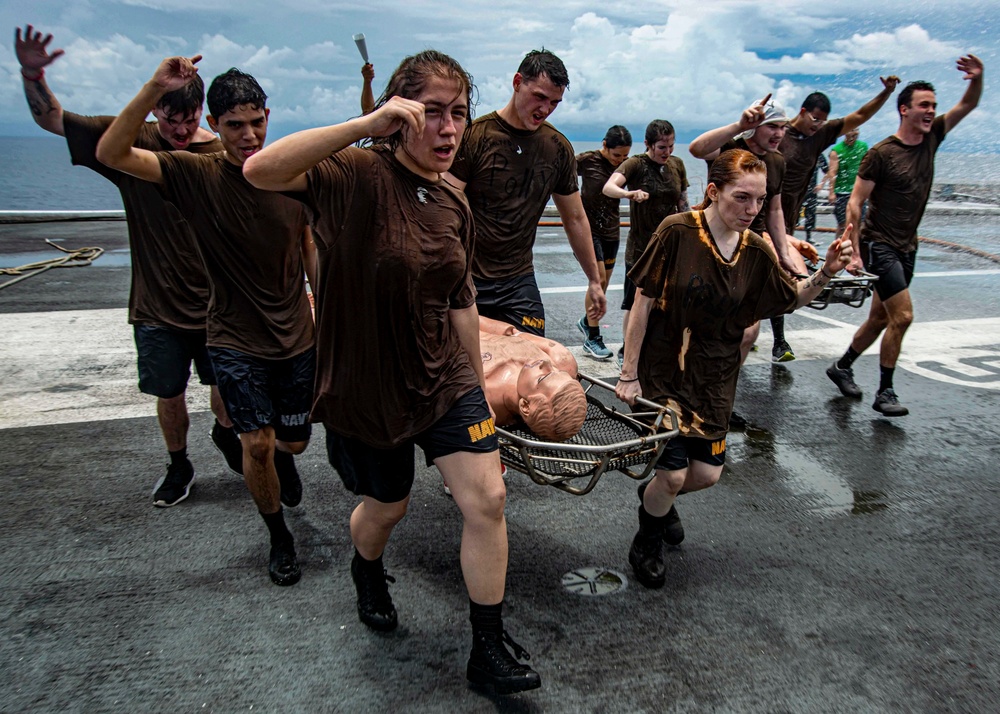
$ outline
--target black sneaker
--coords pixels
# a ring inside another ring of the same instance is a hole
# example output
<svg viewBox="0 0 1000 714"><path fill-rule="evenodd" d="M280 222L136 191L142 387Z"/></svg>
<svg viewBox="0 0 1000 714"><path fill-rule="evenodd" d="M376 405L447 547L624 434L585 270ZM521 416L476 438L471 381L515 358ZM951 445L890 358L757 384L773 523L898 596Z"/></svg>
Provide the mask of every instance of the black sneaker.
<svg viewBox="0 0 1000 714"><path fill-rule="evenodd" d="M153 495L153 505L162 508L174 506L188 497L195 478L195 473L192 465L189 460L185 459L184 463L180 465L169 464L166 476L158 482Z"/></svg>
<svg viewBox="0 0 1000 714"><path fill-rule="evenodd" d="M243 476L243 453L241 441L232 428L225 428L216 420L210 433L211 441L222 454L230 470L237 475Z"/></svg>
<svg viewBox="0 0 1000 714"><path fill-rule="evenodd" d="M853 368L840 368L836 362L825 371L830 380L834 382L844 396L854 398L861 398L863 393L861 389L854 380L853 372Z"/></svg>
<svg viewBox="0 0 1000 714"><path fill-rule="evenodd" d="M517 659L530 659L530 655L507 634L505 630L501 634L490 632L474 633L473 644L467 667L467 679L474 684L492 686L497 694L507 694L539 688L541 684L540 676L530 666L520 663ZM514 656L507 650L505 643L512 647Z"/></svg>
<svg viewBox="0 0 1000 714"><path fill-rule="evenodd" d="M283 506L293 508L299 505L302 499L302 484L296 468L293 455L276 449L274 453L274 463L280 486L280 500Z"/></svg>
<svg viewBox="0 0 1000 714"><path fill-rule="evenodd" d="M662 557L662 531L647 535L640 529L633 541L629 553L629 562L638 581L648 588L661 588L665 582L665 567Z"/></svg>
<svg viewBox="0 0 1000 714"><path fill-rule="evenodd" d="M301 570L297 560L293 542L289 541L272 545L270 553L269 574L275 584L281 586L291 586L298 582L301 576Z"/></svg>
<svg viewBox="0 0 1000 714"><path fill-rule="evenodd" d="M676 546L683 542L685 535L684 529L674 503L664 518L663 541L669 545ZM638 490L640 505L643 501L644 493L650 481L646 481L639 485Z"/></svg>
<svg viewBox="0 0 1000 714"><path fill-rule="evenodd" d="M877 394L873 405L873 409L888 417L899 416L904 416L909 413L907 408L899 403L897 395L892 388L888 388Z"/></svg>
<svg viewBox="0 0 1000 714"><path fill-rule="evenodd" d="M384 568L364 567L360 554L356 553L351 564L351 572L357 593L357 607L360 620L370 628L379 631L392 631L398 626L398 616L387 588L387 582L395 583L395 579L388 575Z"/></svg>
<svg viewBox="0 0 1000 714"><path fill-rule="evenodd" d="M749 421L743 414L733 410L731 413L729 421L729 430L734 431L741 431L746 429L749 425Z"/></svg>
<svg viewBox="0 0 1000 714"><path fill-rule="evenodd" d="M786 341L782 340L774 343L772 350L772 362L779 363L794 361L796 358L793 351Z"/></svg>

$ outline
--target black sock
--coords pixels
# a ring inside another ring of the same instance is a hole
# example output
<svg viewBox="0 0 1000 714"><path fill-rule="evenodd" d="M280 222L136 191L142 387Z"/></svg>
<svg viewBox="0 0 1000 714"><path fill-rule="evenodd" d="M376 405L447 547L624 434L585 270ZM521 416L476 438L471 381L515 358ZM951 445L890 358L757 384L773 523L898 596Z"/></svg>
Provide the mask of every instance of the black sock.
<svg viewBox="0 0 1000 714"><path fill-rule="evenodd" d="M370 571L379 575L382 575L384 571L384 567L381 555L374 560L367 560L355 549L354 559L360 569L364 571Z"/></svg>
<svg viewBox="0 0 1000 714"><path fill-rule="evenodd" d="M277 512L269 514L260 513L269 531L272 545L283 542L290 543L294 541L293 537L285 523L282 509L279 508Z"/></svg>
<svg viewBox="0 0 1000 714"><path fill-rule="evenodd" d="M776 344L785 340L784 331L784 316L778 316L770 319L774 342Z"/></svg>
<svg viewBox="0 0 1000 714"><path fill-rule="evenodd" d="M290 474L296 472L294 456L275 447L273 459L276 471L281 475Z"/></svg>
<svg viewBox="0 0 1000 714"><path fill-rule="evenodd" d="M837 367L841 369L847 369L851 367L856 359L860 356L860 353L855 351L850 345L847 350L837 363Z"/></svg>
<svg viewBox="0 0 1000 714"><path fill-rule="evenodd" d="M883 392L884 390L893 388L893 383L894 367L887 367L880 365L880 380L879 393Z"/></svg>
<svg viewBox="0 0 1000 714"><path fill-rule="evenodd" d="M471 621L474 636L480 633L502 633L503 629L502 616L503 601L494 605L481 605L469 599L470 610L470 623Z"/></svg>
<svg viewBox="0 0 1000 714"><path fill-rule="evenodd" d="M171 461L171 465L176 466L183 466L187 461L187 449L186 446L176 451L168 451Z"/></svg>
<svg viewBox="0 0 1000 714"><path fill-rule="evenodd" d="M588 331L588 336L591 340L599 338L601 334L599 325L595 326L590 326L589 324L587 325Z"/></svg>

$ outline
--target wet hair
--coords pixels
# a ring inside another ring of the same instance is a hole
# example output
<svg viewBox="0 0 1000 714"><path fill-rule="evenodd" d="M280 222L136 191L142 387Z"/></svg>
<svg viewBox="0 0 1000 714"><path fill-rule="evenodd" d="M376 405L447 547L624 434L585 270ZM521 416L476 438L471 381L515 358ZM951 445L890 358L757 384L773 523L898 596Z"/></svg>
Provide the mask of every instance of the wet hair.
<svg viewBox="0 0 1000 714"><path fill-rule="evenodd" d="M569 380L548 400L535 396L532 400L532 409L524 421L535 435L544 440L551 441L565 441L576 435L582 427L586 418L587 406L586 396L582 386L576 379Z"/></svg>
<svg viewBox="0 0 1000 714"><path fill-rule="evenodd" d="M189 83L181 88L167 93L157 102L156 106L163 111L164 115L168 117L179 115L184 118L191 117L202 108L205 97L204 83L200 75L195 74Z"/></svg>
<svg viewBox="0 0 1000 714"><path fill-rule="evenodd" d="M435 50L427 50L405 58L390 76L384 91L375 104L375 109L382 107L394 96L414 100L420 95L431 77L456 80L465 94L469 109L466 126L472 121L474 103L473 96L476 89L472 77L456 60L445 54ZM373 138L370 143L374 145L386 145L394 150L401 143L403 131L401 128L390 136Z"/></svg>
<svg viewBox="0 0 1000 714"><path fill-rule="evenodd" d="M615 125L608 129L603 140L607 149L612 149L622 147L627 147L632 145L632 138L630 132L626 127L619 125Z"/></svg>
<svg viewBox="0 0 1000 714"><path fill-rule="evenodd" d="M912 96L915 91L927 91L936 92L934 85L927 81L919 80L907 84L897 97L897 110L899 110L904 106L909 107L912 101Z"/></svg>
<svg viewBox="0 0 1000 714"><path fill-rule="evenodd" d="M827 114L831 113L831 104L829 98L824 94L820 92L813 92L806 97L800 107L808 112L817 109Z"/></svg>
<svg viewBox="0 0 1000 714"><path fill-rule="evenodd" d="M730 149L720 154L714 161L709 170L707 182L714 185L719 189L736 182L742 175L750 173L758 173L766 176L766 163L750 152L742 149ZM707 189L702 203L691 210L704 210L712 203Z"/></svg>
<svg viewBox="0 0 1000 714"><path fill-rule="evenodd" d="M207 102L210 114L216 119L228 112L242 105L248 105L256 109L265 109L267 96L254 77L235 68L231 68L226 72L214 78L210 86L207 95Z"/></svg>
<svg viewBox="0 0 1000 714"><path fill-rule="evenodd" d="M569 84L568 73L564 64L561 59L551 52L543 48L539 50L533 50L527 53L516 71L526 80L536 80L544 73L554 85L561 88L567 88Z"/></svg>
<svg viewBox="0 0 1000 714"><path fill-rule="evenodd" d="M675 136L675 130L673 126L668 120L657 119L650 122L647 126L645 132L645 142L648 146L652 146L662 137L666 137Z"/></svg>

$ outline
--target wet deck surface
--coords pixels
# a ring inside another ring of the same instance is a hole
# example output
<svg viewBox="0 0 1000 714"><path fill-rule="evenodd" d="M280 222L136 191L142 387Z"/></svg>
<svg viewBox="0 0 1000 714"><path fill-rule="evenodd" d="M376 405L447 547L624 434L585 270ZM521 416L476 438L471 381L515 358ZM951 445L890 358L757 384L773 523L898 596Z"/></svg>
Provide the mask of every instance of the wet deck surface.
<svg viewBox="0 0 1000 714"><path fill-rule="evenodd" d="M0 534L5 566L0 577L0 711L538 711L789 711L991 711L1000 697L1000 524L1000 425L1000 266L972 256L921 247L913 289L917 321L907 338L895 385L911 416L886 420L869 407L879 370L874 352L860 357L855 370L866 397L859 402L843 399L823 374L866 312L837 306L789 316L786 330L800 360L776 367L767 362L768 334L742 374L737 403L757 427L729 438L729 464L718 487L679 499L688 539L667 553L668 584L652 592L635 583L612 595L586 598L563 590L562 575L592 565L630 575L626 554L635 526L635 482L609 473L588 496L576 498L509 473L507 514L510 544L506 621L513 637L531 651L544 685L536 692L501 699L469 688L463 676L469 639L467 602L458 567L460 517L434 471L419 467L410 513L398 528L385 556L402 625L389 636L369 632L357 619L348 567L351 550L347 522L355 501L326 463L322 429L298 462L305 486L304 505L287 513L305 573L298 586L278 589L267 580L265 532L240 478L231 475L206 436L212 422L203 388L191 389L192 422L189 450L199 478L189 500L172 509L153 509L149 493L166 462L151 402L136 392L130 331L125 321L128 262L101 259L93 267L55 270L0 292L0 432L6 456ZM543 232L536 261L548 311L548 336L575 346L583 292L559 292L581 282L565 239ZM0 225L0 254L34 253L44 237L106 248L110 258L125 252L124 223ZM987 248L1000 219L964 221L960 229ZM608 343L620 341L620 313L614 308L604 320ZM582 370L610 377L610 367L580 358Z"/></svg>

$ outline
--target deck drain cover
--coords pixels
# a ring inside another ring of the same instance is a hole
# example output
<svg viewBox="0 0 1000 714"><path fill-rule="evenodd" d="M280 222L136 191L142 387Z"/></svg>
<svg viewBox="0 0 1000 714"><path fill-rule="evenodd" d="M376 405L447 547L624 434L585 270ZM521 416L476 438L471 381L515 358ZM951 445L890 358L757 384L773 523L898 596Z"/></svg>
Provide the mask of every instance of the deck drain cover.
<svg viewBox="0 0 1000 714"><path fill-rule="evenodd" d="M565 574L562 578L562 583L565 589L572 593L587 596L599 596L606 595L621 591L627 588L628 580L622 573L599 567L587 567L575 569Z"/></svg>

